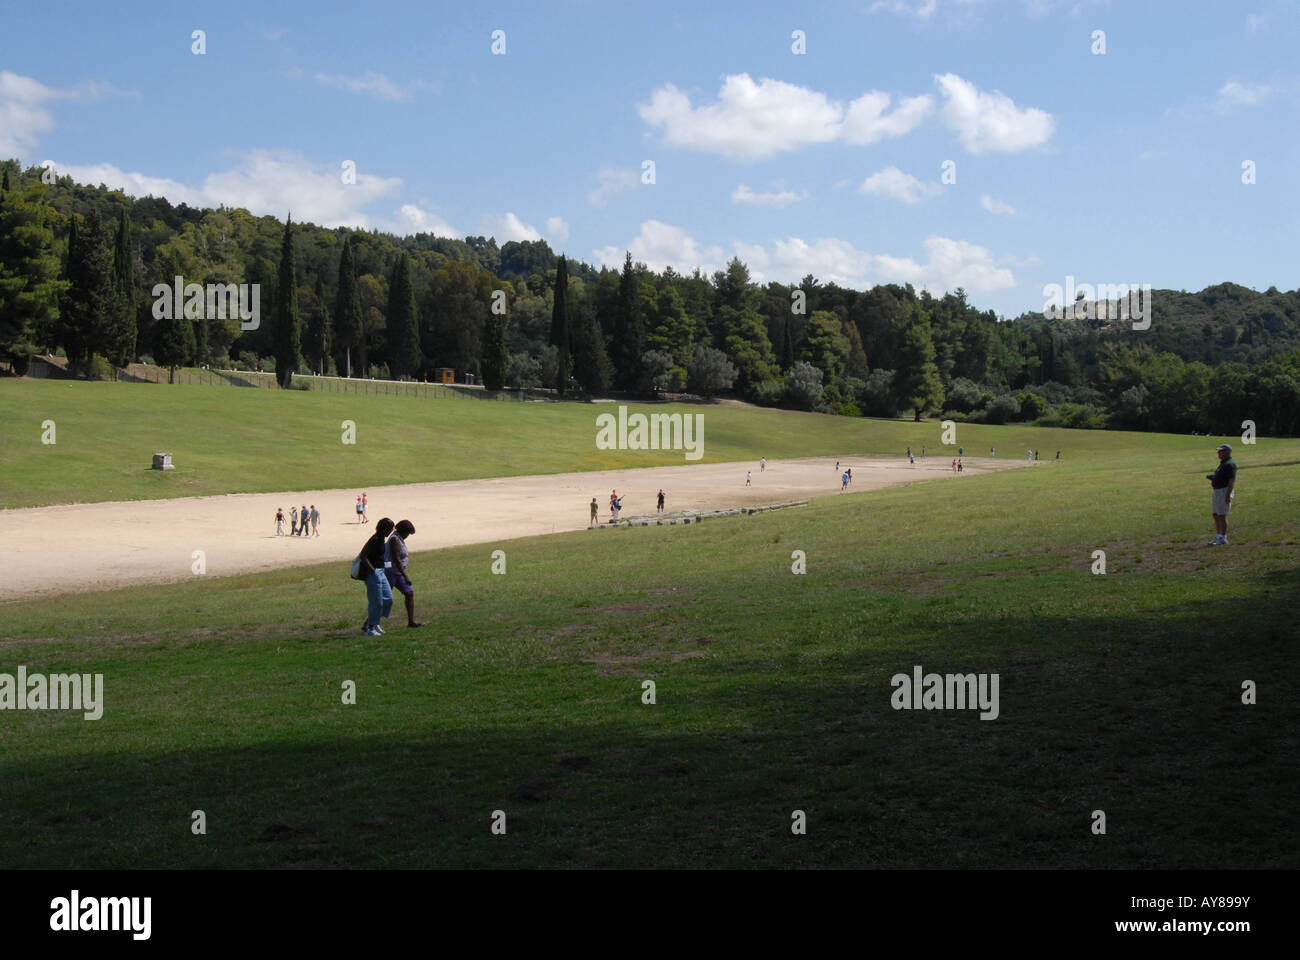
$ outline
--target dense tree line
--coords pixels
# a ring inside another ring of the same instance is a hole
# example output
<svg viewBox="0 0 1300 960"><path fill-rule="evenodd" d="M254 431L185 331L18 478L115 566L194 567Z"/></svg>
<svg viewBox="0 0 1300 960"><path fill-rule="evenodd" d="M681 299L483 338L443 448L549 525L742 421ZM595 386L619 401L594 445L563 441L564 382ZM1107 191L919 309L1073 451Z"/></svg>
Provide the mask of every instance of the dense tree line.
<svg viewBox="0 0 1300 960"><path fill-rule="evenodd" d="M1251 418L1265 434L1300 432L1300 291L1259 293L1229 283L1198 292L1154 291L1151 329L1140 331L1100 309L1077 310L1078 320L1051 320L1039 312L1005 320L972 306L961 289L940 296L889 283L862 292L807 276L795 283L756 283L738 258L713 274L651 271L628 255L617 271L558 256L545 241L496 243L495 238L404 237L253 216L243 209L196 209L60 180L43 184L39 167L24 170L4 164L0 201L0 355L20 370L32 354L63 349L74 371L95 377L137 358L168 365L215 363L275 370L282 386L301 373L428 379L441 366L475 374L488 388L548 386L562 393L645 395L686 391L706 396L729 391L761 404L866 416L944 416L982 422L1034 421L1071 426L1229 433ZM151 290L180 276L185 283L259 286L261 323L243 330L239 317L175 310L160 317Z"/></svg>

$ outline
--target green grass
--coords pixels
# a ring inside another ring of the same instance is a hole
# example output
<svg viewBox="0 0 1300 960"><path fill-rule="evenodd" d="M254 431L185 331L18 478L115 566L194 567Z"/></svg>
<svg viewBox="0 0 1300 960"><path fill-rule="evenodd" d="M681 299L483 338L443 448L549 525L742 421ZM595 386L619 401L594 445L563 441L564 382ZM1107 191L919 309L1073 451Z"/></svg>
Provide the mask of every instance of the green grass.
<svg viewBox="0 0 1300 960"><path fill-rule="evenodd" d="M78 502L352 487L685 463L681 451L602 451L595 447L597 415L617 411L614 404L483 402L199 386L0 379L0 509ZM883 421L715 405L672 404L638 407L647 412L704 413L704 462L821 455L895 453L926 445L932 455L955 456L955 446L942 447L938 422ZM1122 457L1135 450L1172 455L1194 451L1212 466L1212 445L1205 438L959 424L956 436L968 455L983 456L995 444L1000 456L1018 458L1031 446L1050 459L1059 447L1068 460ZM150 470L154 452L172 453L175 471ZM342 444L344 419L356 423L355 444ZM46 420L54 420L55 444L42 443Z"/></svg>
<svg viewBox="0 0 1300 960"><path fill-rule="evenodd" d="M1097 446L1058 467L996 473L817 500L809 507L680 527L585 532L414 555L424 629L361 637L362 593L337 564L0 606L0 670L103 672L106 706L100 722L60 713L0 713L0 863L17 867L450 866L1296 868L1294 799L1300 787L1294 612L1300 602L1299 441L1267 441L1242 449L1231 548L1208 549L1207 444L1184 438L1070 434ZM987 723L971 712L891 710L889 677L919 664L933 672L998 672L1001 716ZM1008 449L1047 442L1050 432L1002 430ZM754 435L767 436L778 415L748 413ZM790 835L793 809L807 811L808 836ZM1092 810L1107 812L1107 836L1089 833ZM506 549L508 573L492 576L490 552ZM508 813L506 837L488 832L495 809ZM192 810L206 811L208 835L190 834ZM1240 703L1242 680L1258 684L1258 705ZM791 575L791 551L806 551L808 574ZM1107 575L1090 574L1093 550L1107 551ZM641 704L642 680L657 682L657 705ZM342 681L356 681L357 705L340 703ZM903 425L855 425L860 434Z"/></svg>

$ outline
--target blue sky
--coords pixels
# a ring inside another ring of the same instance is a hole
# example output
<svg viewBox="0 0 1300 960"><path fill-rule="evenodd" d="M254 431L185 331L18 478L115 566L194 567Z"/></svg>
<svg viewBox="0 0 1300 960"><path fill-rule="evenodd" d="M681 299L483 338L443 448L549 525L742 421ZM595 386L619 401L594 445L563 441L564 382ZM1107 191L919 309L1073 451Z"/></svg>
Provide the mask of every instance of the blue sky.
<svg viewBox="0 0 1300 960"><path fill-rule="evenodd" d="M963 286L973 304L1009 315L1041 307L1046 283L1131 283L1193 290L1229 279L1257 288L1296 288L1300 221L1300 5L1277 0L1109 2L1038 0L866 0L850 4L561 2L454 4L410 3L10 4L0 39L0 152L86 180L193 204L246 206L257 214L410 232L495 235L498 241L544 237L557 250L593 263L621 263L625 248L654 268L715 269L739 254L758 280L794 281L809 273L861 289L880 282L911 282L936 292ZM356 183L340 182L343 161L356 163ZM193 54L193 30L205 31L206 53ZM505 54L492 54L494 30L505 32ZM793 31L803 30L806 53L793 53ZM1242 183L1244 161L1255 163L1255 184ZM654 184L642 183L644 161L654 161ZM1105 31L1105 54L1093 53L1096 30Z"/></svg>

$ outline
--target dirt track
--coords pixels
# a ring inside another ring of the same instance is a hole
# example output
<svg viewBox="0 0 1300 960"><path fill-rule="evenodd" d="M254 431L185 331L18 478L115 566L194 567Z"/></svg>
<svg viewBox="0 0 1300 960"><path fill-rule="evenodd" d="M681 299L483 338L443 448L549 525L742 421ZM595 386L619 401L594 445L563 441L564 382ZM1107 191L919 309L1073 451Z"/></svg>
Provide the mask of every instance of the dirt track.
<svg viewBox="0 0 1300 960"><path fill-rule="evenodd" d="M354 506L359 489L292 492L70 505L0 511L5 547L0 553L0 602L191 578L194 550L204 550L207 576L222 576L333 560L350 561L374 527L357 525ZM842 495L834 458L770 461L762 472L757 462L692 465L404 485L368 488L370 518L410 519L418 530L410 545L413 551L584 529L588 526L590 499L596 497L602 521L608 521L611 488L623 494L623 518L654 513L657 490L665 489L667 512L767 504L794 499ZM912 465L902 458L854 458L841 461L854 472L847 496L914 480L962 481L951 470L951 458L934 458ZM315 504L322 514L319 538L276 537L273 517L280 506L287 517L293 504ZM1025 461L966 458L964 475L1026 465ZM746 470L753 472L753 486L745 487Z"/></svg>

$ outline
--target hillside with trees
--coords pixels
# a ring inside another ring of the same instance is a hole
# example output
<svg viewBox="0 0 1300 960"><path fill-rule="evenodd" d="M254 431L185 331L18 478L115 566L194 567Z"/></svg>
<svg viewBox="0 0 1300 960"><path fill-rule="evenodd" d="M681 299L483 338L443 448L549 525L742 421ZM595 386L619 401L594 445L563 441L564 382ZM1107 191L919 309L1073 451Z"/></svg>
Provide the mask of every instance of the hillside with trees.
<svg viewBox="0 0 1300 960"><path fill-rule="evenodd" d="M1300 434L1300 290L1258 292L1227 282L1196 292L1153 290L1150 330L1090 309L1080 319L1052 320L1037 312L1006 320L970 304L961 289L939 296L890 283L858 291L807 276L795 282L758 284L738 258L712 275L652 271L628 256L618 270L559 256L544 240L499 244L491 237L399 236L254 216L242 209L197 209L58 179L43 184L40 170L9 162L0 178L0 359L20 374L34 355L63 351L77 376L107 377L129 361L274 370L283 387L305 373L421 380L442 366L473 374L489 388L546 386L566 394L640 397L688 391L707 398L728 391L756 403L855 416L943 416L977 422L1033 421L1059 426L1234 433L1247 418L1265 435ZM186 284L259 285L258 329L242 329L238 312L215 316L179 308L160 318L152 290L181 276Z"/></svg>

